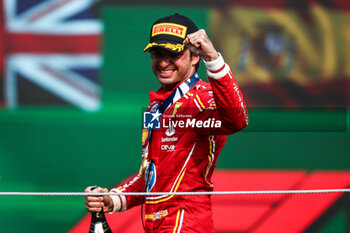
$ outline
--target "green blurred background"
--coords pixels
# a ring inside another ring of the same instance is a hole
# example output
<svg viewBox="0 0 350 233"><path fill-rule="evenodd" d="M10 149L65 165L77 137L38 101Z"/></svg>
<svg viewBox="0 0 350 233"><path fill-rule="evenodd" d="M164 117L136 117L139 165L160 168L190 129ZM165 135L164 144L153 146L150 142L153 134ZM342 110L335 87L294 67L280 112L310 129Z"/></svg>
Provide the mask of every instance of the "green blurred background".
<svg viewBox="0 0 350 233"><path fill-rule="evenodd" d="M148 91L158 89L159 85L151 70L149 54L144 54L143 49L148 41L150 25L159 17L176 12L190 16L201 28L205 28L216 43L220 42L215 24L217 11L207 7L186 7L122 6L108 5L100 8L99 12L104 23L103 52L104 64L100 75L103 89L101 110L94 112L86 112L68 107L23 107L11 110L0 109L0 191L53 192L80 192L90 185L112 187L138 170L141 152L140 134L142 110L148 103ZM230 136L217 164L217 169L253 169L334 170L350 170L349 145L349 114L345 101L326 110L318 103L314 106L294 105L283 108L270 104L262 105L252 100L255 95L248 95L250 125L243 132ZM17 197L1 196L0 201L0 232L67 232L85 213L83 197ZM253 93L245 79L250 73L230 64L243 90ZM344 226L345 218L341 215L327 228L338 229L333 232L345 232ZM304 72L314 78L318 75L315 66L313 71ZM199 72L200 76L206 79L203 63ZM240 57L233 49L230 63L234 57ZM224 50L224 57L230 57L230 51ZM249 23L249 19L241 18L242 22ZM340 75L342 79L348 80L347 75ZM225 49L223 45L219 43L218 48ZM262 80L263 76L256 79Z"/></svg>

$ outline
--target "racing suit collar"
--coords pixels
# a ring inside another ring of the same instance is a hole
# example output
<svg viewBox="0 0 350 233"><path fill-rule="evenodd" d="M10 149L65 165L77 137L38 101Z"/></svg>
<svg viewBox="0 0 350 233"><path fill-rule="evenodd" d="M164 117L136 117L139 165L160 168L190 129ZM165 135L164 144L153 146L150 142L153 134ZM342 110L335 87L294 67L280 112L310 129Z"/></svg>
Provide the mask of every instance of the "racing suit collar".
<svg viewBox="0 0 350 233"><path fill-rule="evenodd" d="M150 102L159 101L163 102L161 109L164 108L161 112L165 111L167 108L178 100L190 90L199 81L199 77L197 73L195 72L194 72L191 77L187 79L180 83L170 90L164 87L162 87L156 92L150 92Z"/></svg>
<svg viewBox="0 0 350 233"><path fill-rule="evenodd" d="M180 85L181 85L182 82L181 82L172 89L170 90L162 86L158 91L150 91L149 94L150 102L157 101L162 101L162 102L166 100L169 95Z"/></svg>

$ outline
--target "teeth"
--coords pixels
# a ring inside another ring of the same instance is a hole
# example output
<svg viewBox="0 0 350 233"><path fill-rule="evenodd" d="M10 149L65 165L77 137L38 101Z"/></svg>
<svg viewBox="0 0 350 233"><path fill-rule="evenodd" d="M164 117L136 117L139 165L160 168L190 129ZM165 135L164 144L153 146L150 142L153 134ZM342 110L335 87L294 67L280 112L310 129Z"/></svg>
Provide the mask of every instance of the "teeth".
<svg viewBox="0 0 350 233"><path fill-rule="evenodd" d="M168 74L174 71L170 70L164 71L164 70L160 72L162 73L166 73Z"/></svg>

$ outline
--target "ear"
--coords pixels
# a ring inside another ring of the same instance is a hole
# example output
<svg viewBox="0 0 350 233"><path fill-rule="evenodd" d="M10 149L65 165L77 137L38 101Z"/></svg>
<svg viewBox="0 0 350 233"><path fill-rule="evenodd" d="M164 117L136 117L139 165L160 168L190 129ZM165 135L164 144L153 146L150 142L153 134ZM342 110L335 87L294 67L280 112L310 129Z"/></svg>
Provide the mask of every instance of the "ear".
<svg viewBox="0 0 350 233"><path fill-rule="evenodd" d="M200 56L198 55L192 54L192 65L195 66L200 60Z"/></svg>

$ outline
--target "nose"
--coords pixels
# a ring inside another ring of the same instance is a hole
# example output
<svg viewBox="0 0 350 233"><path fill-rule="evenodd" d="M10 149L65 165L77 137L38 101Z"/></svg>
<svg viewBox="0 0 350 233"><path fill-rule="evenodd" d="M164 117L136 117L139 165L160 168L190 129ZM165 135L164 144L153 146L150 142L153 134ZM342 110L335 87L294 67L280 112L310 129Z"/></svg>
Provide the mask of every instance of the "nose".
<svg viewBox="0 0 350 233"><path fill-rule="evenodd" d="M164 68L168 66L170 64L171 64L172 61L170 56L163 56L160 58L159 65L163 68Z"/></svg>

